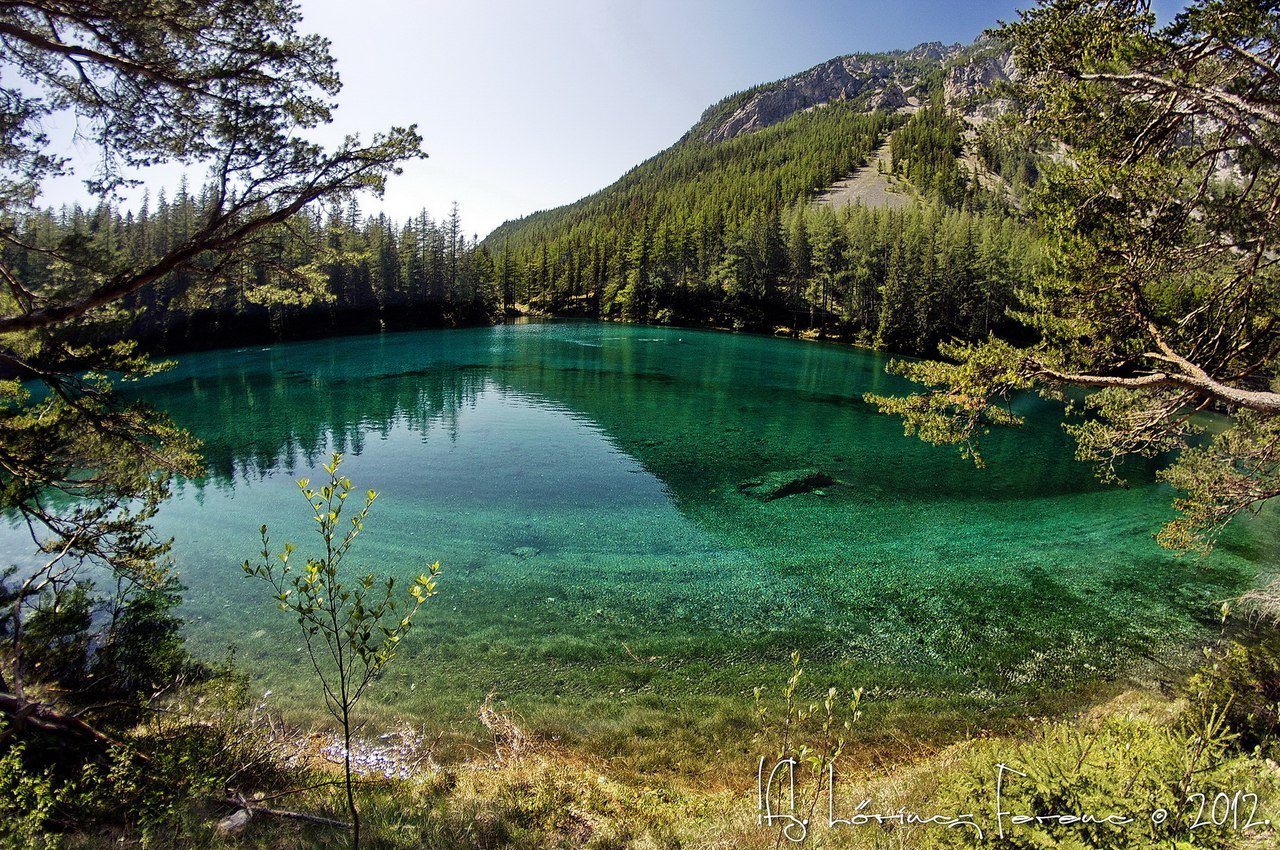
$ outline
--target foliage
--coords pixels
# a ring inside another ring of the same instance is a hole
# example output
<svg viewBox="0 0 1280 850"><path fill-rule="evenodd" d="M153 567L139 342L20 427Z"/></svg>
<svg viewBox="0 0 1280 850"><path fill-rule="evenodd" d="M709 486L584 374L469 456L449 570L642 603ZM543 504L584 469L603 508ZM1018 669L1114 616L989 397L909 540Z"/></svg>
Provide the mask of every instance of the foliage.
<svg viewBox="0 0 1280 850"><path fill-rule="evenodd" d="M1077 720L1046 720L1021 739L1004 737L973 741L957 747L957 756L932 774L912 793L925 794L936 811L975 812L988 819L996 813L996 766L1003 764L1000 808L1010 813L1121 815L1134 819L1126 824L1015 824L1006 817L1001 845L1016 848L1083 847L1115 848L1253 846L1274 834L1265 822L1274 818L1275 795L1280 785L1272 763L1264 757L1277 744L1274 705L1267 702L1278 680L1273 649L1234 643L1206 652L1206 663L1188 679L1176 701L1166 697L1104 708ZM921 846L973 846L972 836L937 830L921 836ZM988 840L998 831L992 820Z"/></svg>
<svg viewBox="0 0 1280 850"><path fill-rule="evenodd" d="M778 827L778 840L800 841L807 832L807 823L814 821L820 797L826 787L829 794L835 767L844 752L847 736L861 716L862 689L855 690L847 708L838 707L839 694L837 688L829 687L819 700L807 702L801 688L804 672L799 651L793 651L790 658L791 672L781 691L782 702L780 718L773 721L768 703L763 697L763 687L753 689L758 727L757 740L767 747L776 744L777 750L761 758L761 808L778 819L762 824L767 828ZM771 773L778 764L788 765L785 796L780 785L775 789Z"/></svg>
<svg viewBox="0 0 1280 850"><path fill-rule="evenodd" d="M125 603L113 611L109 626L97 640L97 648L90 666L94 686L100 694L117 697L155 693L189 679L204 675L205 671L191 660L186 650L181 632L182 620L173 614L180 602L180 585L171 578L159 587L149 587L129 597Z"/></svg>
<svg viewBox="0 0 1280 850"><path fill-rule="evenodd" d="M799 306L786 287L788 271L779 223L781 214L866 162L883 133L894 126L895 119L883 113L863 114L859 103L836 103L792 117L775 126L720 142L707 142L695 128L680 142L629 172L613 186L570 206L504 225L487 238L516 301L551 313L575 312L641 321L719 322L742 327L760 327Z"/></svg>
<svg viewBox="0 0 1280 850"><path fill-rule="evenodd" d="M890 151L893 170L907 179L924 195L946 205L961 206L978 199L979 192L960 163L964 125L960 118L950 113L939 97L934 103L918 112L890 138Z"/></svg>
<svg viewBox="0 0 1280 850"><path fill-rule="evenodd" d="M57 840L47 829L61 796L59 787L49 771L37 772L30 770L24 762L25 748L20 742L0 751L0 825L0 850L33 850L44 847L57 847Z"/></svg>
<svg viewBox="0 0 1280 850"><path fill-rule="evenodd" d="M1011 108L978 127L975 142L975 152L986 168L1009 184L1017 195L1022 196L1039 181L1039 160L1043 152L1038 149L1040 143L1033 131L1020 121L1026 104L1011 102Z"/></svg>
<svg viewBox="0 0 1280 850"><path fill-rule="evenodd" d="M116 846L203 846L211 836L210 814L230 789L250 786L289 789L303 779L294 761L302 747L296 737L283 741L248 698L247 683L230 658L215 674L185 684L167 698L164 711L146 713L140 726L130 726L126 716L119 742L93 760L78 759L72 770L63 765L47 766L35 743L9 738L0 752L0 848L75 847L94 842L93 835Z"/></svg>
<svg viewBox="0 0 1280 850"><path fill-rule="evenodd" d="M156 581L119 582L105 593L72 572L51 582L13 582L13 571L0 580L0 602L7 612L0 620L0 647L9 662L10 685L19 696L29 689L57 691L60 702L76 709L79 716L117 728L136 716L165 692L205 676L209 671L189 656L180 633L183 620L175 614L182 588L172 576L165 575Z"/></svg>
<svg viewBox="0 0 1280 850"><path fill-rule="evenodd" d="M341 569L377 495L373 490L367 491L364 506L343 522L344 506L353 489L349 479L338 474L342 456L336 453L324 468L330 479L317 490L310 488L308 478L298 484L312 511L323 546L323 555L307 559L303 568L295 572L289 560L296 548L288 542L273 558L266 524L261 527L263 546L261 564L243 562L245 574L263 580L272 586L280 609L294 615L301 630L309 661L324 694L326 708L342 729L344 751L344 769L348 808L352 819L352 848L358 848L360 841L360 821L353 790L351 751L355 722L351 714L372 681L390 663L420 606L435 593L440 563L435 562L411 584L404 599L397 598L394 576L381 585L372 573L344 581Z"/></svg>
<svg viewBox="0 0 1280 850"><path fill-rule="evenodd" d="M1053 155L1038 160L1039 180L1027 197L1031 216L1049 238L1049 260L1029 284L1019 287L1014 317L1035 333L1029 340L993 337L986 344L950 349L962 365L898 363L893 367L929 388L908 400L872 399L886 411L906 416L908 429L936 443L958 443L973 457L983 426L1015 422L1002 412L1012 390L1028 386L1057 399L1071 386L1104 390L1086 396L1072 430L1082 459L1096 463L1106 479L1122 480L1125 457L1155 457L1190 446L1162 475L1188 495L1178 501L1180 516L1160 533L1161 544L1179 549L1207 549L1231 518L1280 494L1274 419L1280 400L1273 388L1280 345L1276 268L1280 183L1280 115L1272 108L1280 91L1276 46L1280 15L1263 5L1237 0L1198 0L1162 28L1143 2L1045 0L996 33L1011 44L1023 78L1018 95L1025 131ZM1194 413L1209 408L1237 414L1230 428L1204 436Z"/></svg>
<svg viewBox="0 0 1280 850"><path fill-rule="evenodd" d="M1199 803L1185 793L1256 792L1262 797L1259 818L1271 817L1280 782L1261 754L1249 751L1236 726L1193 688L1187 710L1164 697L1128 696L1081 719L1045 721L1025 733L981 736L943 749L878 750L869 764L867 747L845 730L835 698L829 716L821 688L811 699L797 660L781 691L760 698L767 715L761 743L776 753L790 725L789 753L806 744L810 759L828 752L823 727L831 727L830 741L855 740L834 767L842 790L835 813L847 815L864 779L876 812L972 813L985 830L993 826L995 764L1003 763L1029 776L1007 775L1001 795L1005 810L1045 812L1087 811L1100 815L1172 803L1169 821L1157 826L1148 819L1121 827L1012 826L1005 847L1252 847L1242 833L1212 826L1187 831ZM730 773L717 761L674 774L634 770L624 759L587 759L536 734L524 733L522 748L480 755L469 735L466 764L430 757L412 778L365 783L361 789L362 821L368 845L388 848L701 846L776 847L777 831L760 828L754 796L742 788L753 776L755 753L746 748L727 754ZM255 817L245 835L219 838L211 826L229 810L209 804L225 789L243 789L245 798L302 811L332 811L342 806L342 786L324 766L302 759L309 736L278 729L247 701L242 677L228 673L186 692L170 712L150 718L144 735L134 739L151 760L147 763L114 761L74 785L42 784L41 774L0 759L0 786L7 792L21 785L34 787L39 798L85 815L59 836L36 824L31 835L75 848L116 846L257 847L332 846L332 827L293 825L267 817ZM896 848L973 847L972 831L934 826L895 828L888 836ZM887 836L875 828L821 830L822 810L809 833L815 846L866 847ZM667 741L697 757L697 743ZM1221 669L1211 662L1201 676L1219 680ZM1254 842L1269 838L1255 829ZM808 788L797 782L797 799Z"/></svg>
<svg viewBox="0 0 1280 850"><path fill-rule="evenodd" d="M942 354L951 358L951 362L918 362L897 364L894 368L907 377L920 383L935 383L947 387L947 392L925 396L917 395L900 398L868 394L865 398L885 412L902 416L906 433L936 444L959 444L964 455L981 467L984 462L980 451L981 438L996 426L1011 426L1021 424L1021 419L1011 411L1015 393L1029 389L1032 383L1007 363L1012 347L993 338L986 345L960 344L943 347Z"/></svg>
<svg viewBox="0 0 1280 850"><path fill-rule="evenodd" d="M128 307L142 305L160 281L186 274L202 291L215 291L253 265L258 271L245 295L270 300L289 289L313 298L318 275L310 264L274 248L299 213L316 202L339 202L365 190L378 191L404 160L422 156L414 128L394 128L365 144L352 136L330 151L309 140L310 132L328 121L339 82L325 39L297 32L302 17L291 0L180 0L158 4L97 0L37 1L0 7L0 50L6 118L0 126L0 508L26 522L40 561L21 565L9 631L17 656L5 659L16 681L0 683L24 699L18 667L23 617L58 608L60 594L85 592L88 571L106 567L104 610L121 611L132 593L152 601L171 589L163 559L169 544L152 536L148 526L173 477L199 473L196 442L144 403L124 404L113 391L113 382L148 375L166 366L146 358L121 331ZM36 201L44 181L73 171L41 128L54 115L75 125L93 170L85 185L106 207L119 189L137 182L138 169L168 161L209 168L208 192L183 226L149 252L126 252L105 232L72 227L40 236Z"/></svg>
<svg viewBox="0 0 1280 850"><path fill-rule="evenodd" d="M114 333L154 351L174 351L307 334L414 325L455 325L489 321L497 310L490 260L465 233L457 206L438 222L426 210L400 224L383 214L363 215L354 200L344 207L336 202L299 211L265 245L225 268L222 277L212 284L199 272L180 268L165 275L144 290L125 297L111 326ZM0 260L33 289L47 285L58 269L44 261L46 253L73 239L128 266L149 266L192 236L216 195L211 185L193 193L184 182L170 199L162 189L154 202L146 195L137 210L126 211L112 203L30 212L17 228L21 244L0 242ZM307 272L307 286L299 287L272 272L283 261ZM94 328L74 336L87 346L99 341L102 329Z"/></svg>
<svg viewBox="0 0 1280 850"><path fill-rule="evenodd" d="M995 196L977 189L958 162L962 124L941 106L941 65L896 55L883 59L902 69L903 80L915 80L914 95L938 103L907 120L857 97L798 112L771 126L714 142L708 134L761 89L740 93L709 109L700 123L675 145L640 165L611 186L577 203L505 224L482 243L494 252L495 283L507 302L550 314L596 316L631 321L719 326L760 331L809 329L912 354L933 354L951 336L975 340L1004 324L1013 285L1025 278L1032 239ZM905 210L834 209L812 203L814 194L866 164L887 136L896 170L908 178L924 199Z"/></svg>
<svg viewBox="0 0 1280 850"><path fill-rule="evenodd" d="M1247 646L1233 641L1221 649L1206 649L1206 663L1189 681L1186 687L1199 720L1203 722L1207 714L1219 712L1231 733L1236 736L1235 745L1244 752L1260 751L1264 755L1272 753L1280 742L1280 659L1274 647L1265 644Z"/></svg>
<svg viewBox="0 0 1280 850"><path fill-rule="evenodd" d="M1204 794L1211 805L1220 792L1232 800L1238 792L1256 793L1264 800L1256 819L1264 820L1274 784L1257 771L1258 763L1230 752L1231 737L1218 714L1209 717L1204 726L1170 725L1117 714L1096 722L1049 722L1021 744L1002 739L971 745L955 767L940 774L929 804L940 811L976 813L993 841L1003 832L999 847L1035 849L1093 847L1121 850L1155 847L1235 847L1240 834L1229 817L1224 825L1209 824L1191 829L1200 814L1197 794ZM1133 819L1124 823L1014 823L1009 815L997 824L997 773L1001 773L999 810L1020 815L1084 815ZM923 844L936 847L974 847L971 831L934 829ZM1242 827L1252 812L1251 800L1245 800L1239 822Z"/></svg>

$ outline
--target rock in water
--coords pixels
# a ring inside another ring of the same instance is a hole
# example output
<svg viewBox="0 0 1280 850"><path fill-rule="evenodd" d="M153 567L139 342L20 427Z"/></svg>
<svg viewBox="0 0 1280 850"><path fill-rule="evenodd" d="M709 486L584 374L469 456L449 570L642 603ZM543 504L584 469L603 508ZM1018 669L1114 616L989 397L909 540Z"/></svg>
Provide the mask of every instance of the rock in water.
<svg viewBox="0 0 1280 850"><path fill-rule="evenodd" d="M738 484L739 492L751 498L766 502L801 493L812 492L835 483L829 474L817 469L802 469L768 473L760 478Z"/></svg>

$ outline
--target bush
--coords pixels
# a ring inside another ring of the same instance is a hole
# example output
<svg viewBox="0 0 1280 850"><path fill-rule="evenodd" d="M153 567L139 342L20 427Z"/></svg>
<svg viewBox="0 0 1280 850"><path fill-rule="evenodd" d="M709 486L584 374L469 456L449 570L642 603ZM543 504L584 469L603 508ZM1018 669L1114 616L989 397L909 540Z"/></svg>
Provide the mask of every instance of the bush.
<svg viewBox="0 0 1280 850"><path fill-rule="evenodd" d="M181 632L183 621L174 612L181 602L181 585L170 576L110 594L97 594L89 582L78 582L23 599L21 608L26 617L18 632L12 615L19 591L7 586L8 575L0 577L0 603L7 603L0 624L0 648L27 686L49 686L58 689L61 701L92 717L105 713L109 724L118 728L136 719L154 695L208 674L208 670L188 656ZM110 705L108 712L94 711L98 705Z"/></svg>
<svg viewBox="0 0 1280 850"><path fill-rule="evenodd" d="M1233 800L1238 792L1252 792L1265 802L1275 799L1276 781L1263 775L1256 760L1236 754L1222 714L1209 714L1203 727L1184 721L1171 726L1129 716L1112 716L1096 724L1059 722L1045 725L1033 739L1009 751L1008 741L976 743L962 758L957 769L942 775L930 805L935 811L974 813L988 840L995 840L1002 822L1004 835L999 847L1039 850L1050 848L1106 848L1110 850L1145 850L1152 847L1230 847L1240 838L1229 816L1224 826L1196 825L1197 819L1210 820L1210 808L1219 792ZM1127 823L1041 823L1013 824L1008 816L997 822L997 773L1000 763L1010 766L999 786L999 810L1024 815L1091 815L1102 820L1113 815L1133 819ZM968 829L939 831L935 828L927 833L925 846L973 847L976 836ZM1241 826L1248 818L1251 808L1247 800L1238 813ZM1200 794L1209 805L1200 812Z"/></svg>
<svg viewBox="0 0 1280 850"><path fill-rule="evenodd" d="M1208 653L1208 664L1189 680L1187 689L1198 717L1216 711L1224 714L1226 724L1236 737L1235 745L1243 751L1275 755L1280 737L1280 657L1274 647L1263 644L1248 646L1233 642L1221 651Z"/></svg>
<svg viewBox="0 0 1280 850"><path fill-rule="evenodd" d="M0 850L33 850L56 847L56 840L48 835L47 829L63 791L49 772L33 772L24 762L25 749L21 742L8 747L0 756Z"/></svg>

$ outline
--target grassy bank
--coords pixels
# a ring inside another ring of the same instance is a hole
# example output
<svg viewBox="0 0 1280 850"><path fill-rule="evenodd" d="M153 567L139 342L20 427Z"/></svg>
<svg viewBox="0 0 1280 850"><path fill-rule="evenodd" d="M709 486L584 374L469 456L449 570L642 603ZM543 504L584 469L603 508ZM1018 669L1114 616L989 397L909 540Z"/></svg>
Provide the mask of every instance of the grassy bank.
<svg viewBox="0 0 1280 850"><path fill-rule="evenodd" d="M420 727L391 729L354 748L362 770L360 796L367 848L556 847L772 847L801 835L811 846L840 848L1025 847L1270 847L1278 837L1268 823L1280 802L1276 709L1277 661L1273 649L1235 644L1209 652L1203 667L1172 694L1130 689L1065 718L1023 718L1022 728L1002 734L924 734L901 717L893 718L864 696L852 707L848 694L831 694L801 670L777 692L761 692L755 721L742 731L741 751L706 752L672 723L655 724L645 745L672 760L659 770L527 730L516 713L487 702L475 720L473 742ZM0 762L0 815L6 847L341 847L349 840L343 828L287 818L281 810L341 820L344 810L331 736L288 728L250 697L246 679L225 674L185 693L136 728L100 763L60 773L21 767L35 754L13 749ZM757 770L762 755L768 767L796 757L794 808L787 783L776 782L768 801L775 823L760 824ZM1015 823L1014 815L1091 817L1104 823ZM245 805L256 811L243 826L226 820Z"/></svg>

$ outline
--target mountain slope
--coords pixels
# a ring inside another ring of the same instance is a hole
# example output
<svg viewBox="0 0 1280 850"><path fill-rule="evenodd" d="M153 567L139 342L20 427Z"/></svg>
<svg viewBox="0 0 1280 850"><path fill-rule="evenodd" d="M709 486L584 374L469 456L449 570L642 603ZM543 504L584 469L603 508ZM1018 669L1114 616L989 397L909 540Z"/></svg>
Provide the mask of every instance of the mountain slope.
<svg viewBox="0 0 1280 850"><path fill-rule="evenodd" d="M940 234L944 217L968 216L952 229L965 234L966 244L947 254L978 253L981 234L1000 230L1006 216L961 165L963 136L986 117L982 86L1008 76L999 45L925 45L907 51L839 57L794 76L735 94L712 106L676 144L636 167L611 186L572 204L504 224L486 239L508 308L547 313L596 315L635 321L722 325L756 329L815 328L882 344L927 350L947 335L978 333L970 321L943 320L896 341L882 331L900 317L880 315L883 292L896 246L896 273L931 283L935 271L917 268L925 249L906 250L897 242L921 228ZM884 203L897 211L872 212L860 206L840 213L810 204L822 192L865 167L889 141L891 169L915 185ZM948 287L982 290L970 273L947 260ZM1004 238L1000 263L1001 267L1018 266L1025 251ZM910 326L933 323L929 316L909 320ZM980 311L987 317L1000 305Z"/></svg>
<svg viewBox="0 0 1280 850"><path fill-rule="evenodd" d="M711 125L700 133L707 142L717 142L779 123L798 112L842 100L861 100L865 111L893 111L917 102L920 90L934 83L941 66L962 53L962 47L928 43L904 52L884 54L855 54L830 60L803 73L754 89L744 97L740 95L709 110L702 123Z"/></svg>

